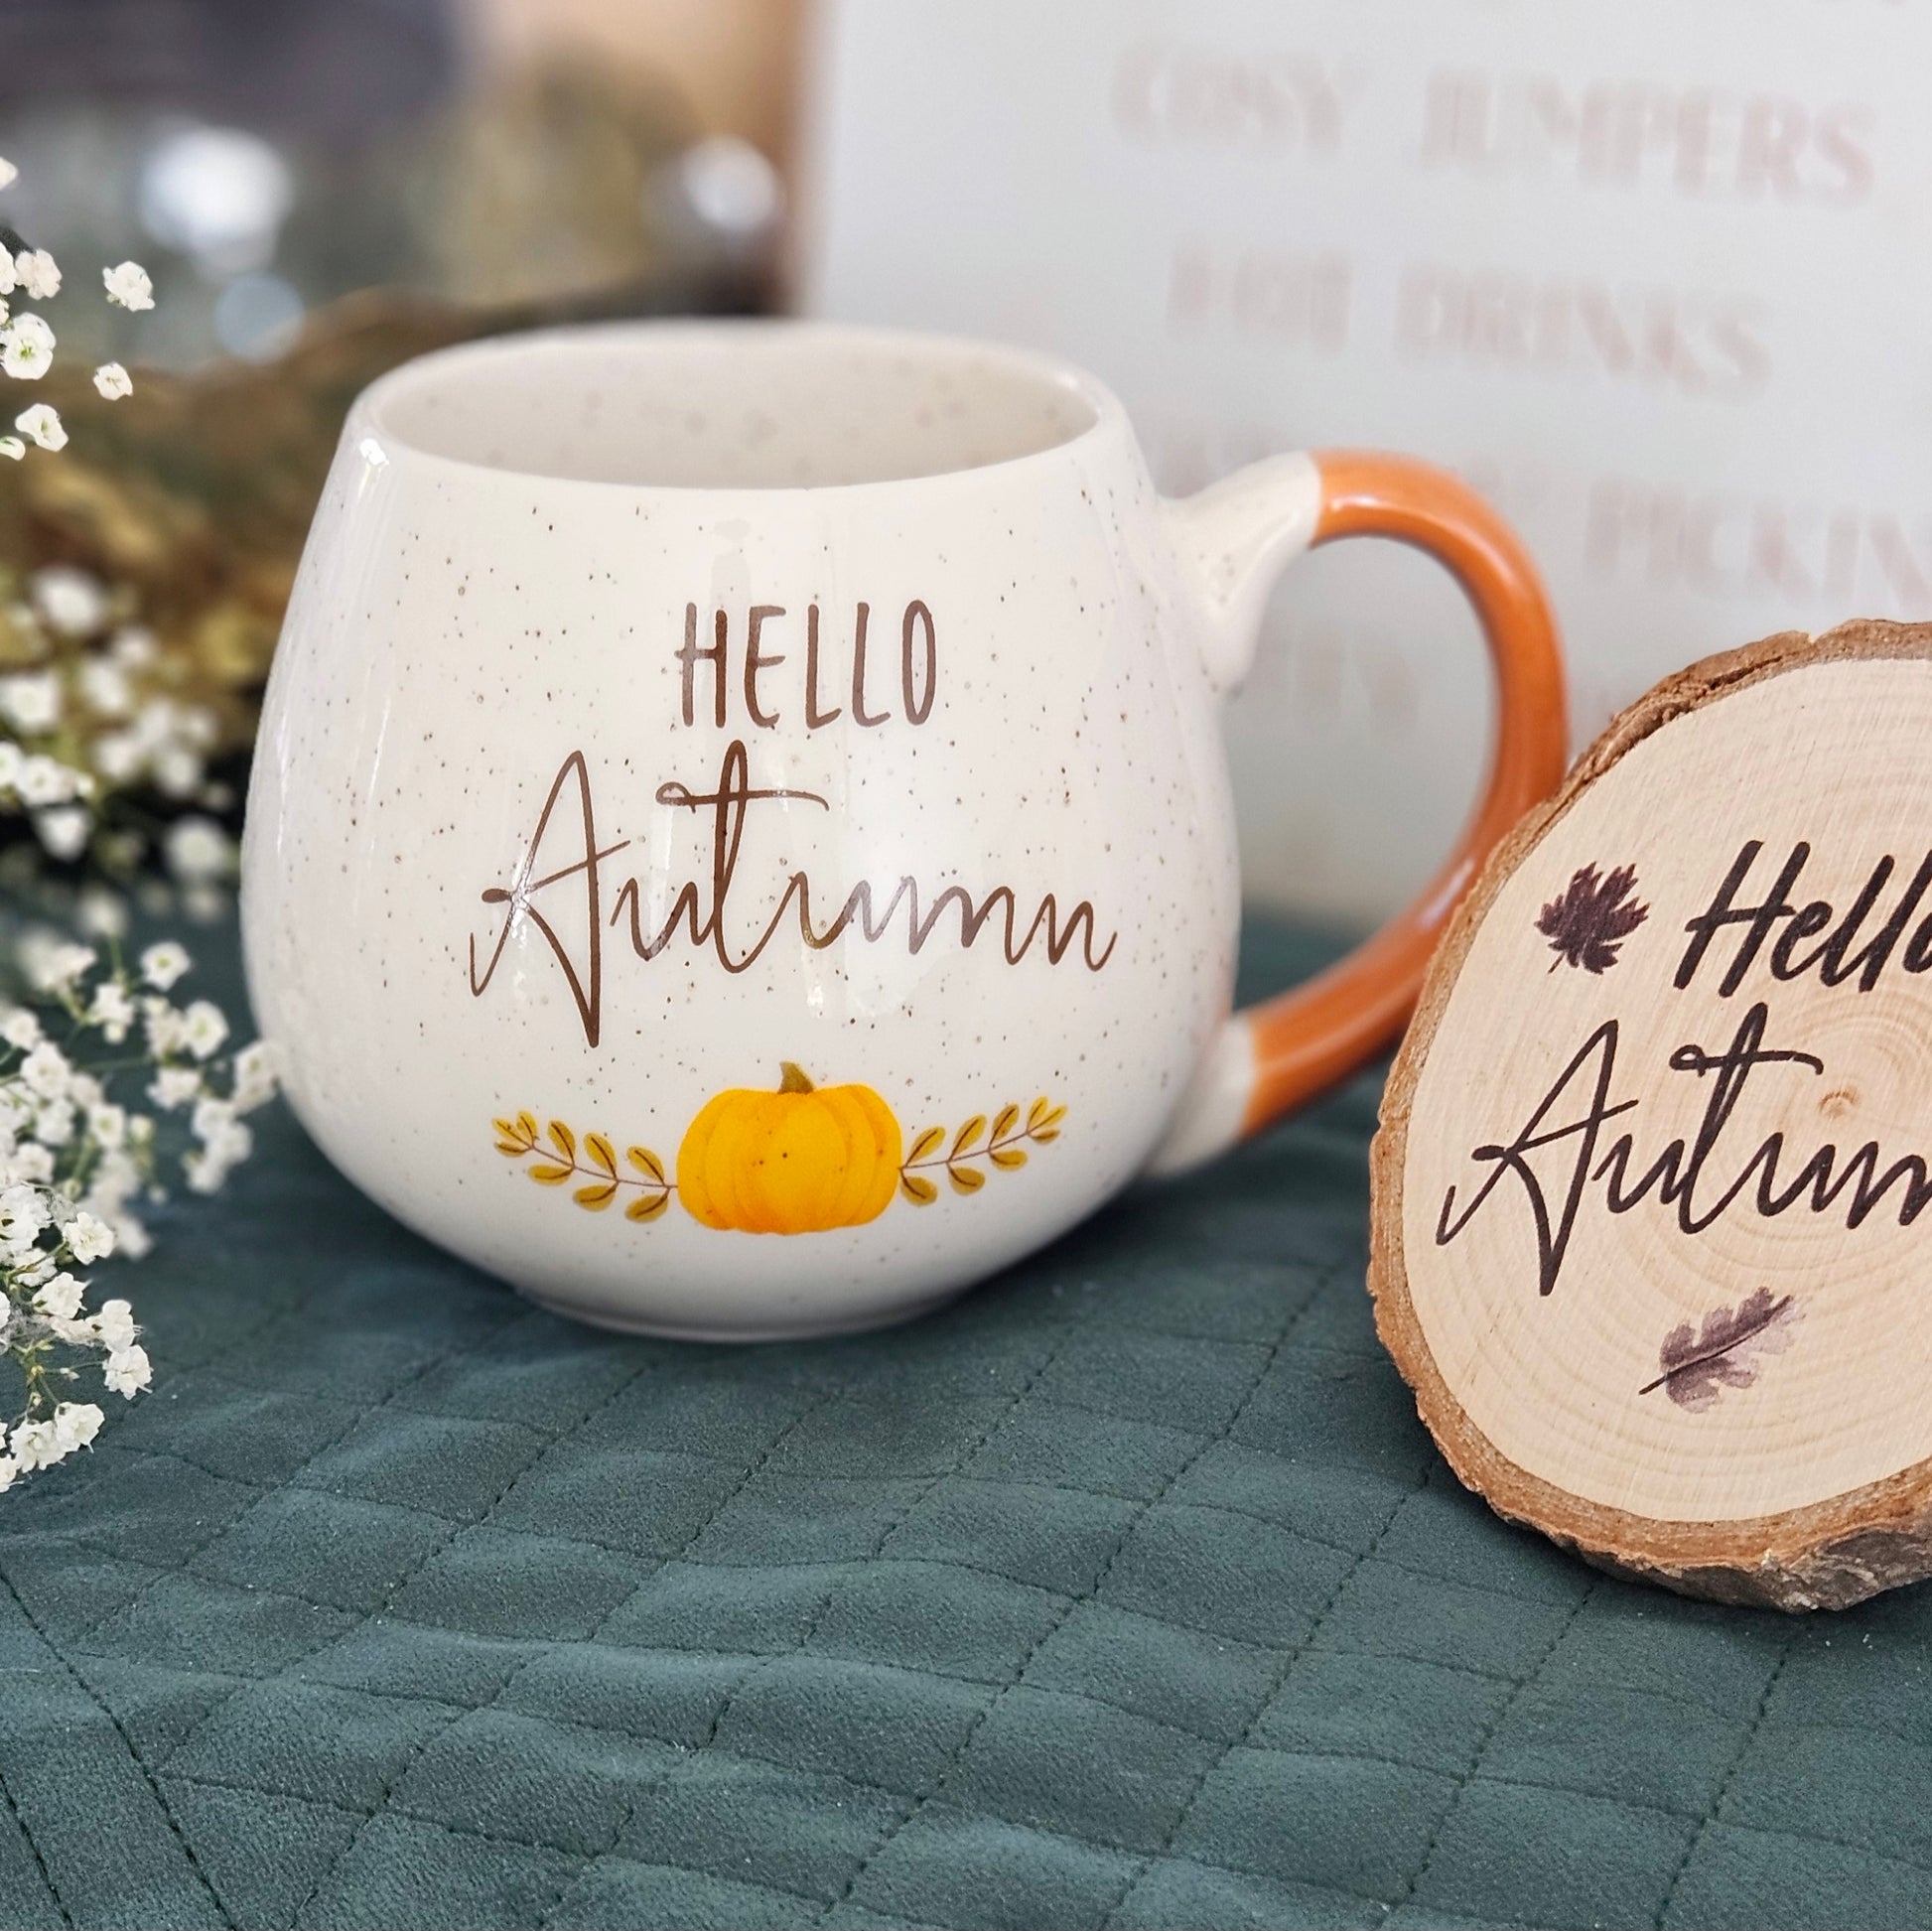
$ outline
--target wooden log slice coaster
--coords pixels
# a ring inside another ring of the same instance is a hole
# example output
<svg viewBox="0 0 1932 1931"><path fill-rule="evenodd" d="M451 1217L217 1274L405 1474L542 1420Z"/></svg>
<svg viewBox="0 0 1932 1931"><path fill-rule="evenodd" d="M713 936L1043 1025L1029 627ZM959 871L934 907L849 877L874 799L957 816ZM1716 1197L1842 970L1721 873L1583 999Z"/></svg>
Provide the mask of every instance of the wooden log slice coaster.
<svg viewBox="0 0 1932 1931"><path fill-rule="evenodd" d="M1799 1608L1842 1605L1932 1574L1932 626L1863 621L1814 638L1787 633L1693 666L1629 708L1496 852L1446 935L1390 1079L1373 1154L1372 1287L1379 1328L1451 1467L1496 1508L1608 1567L1713 1598Z"/></svg>

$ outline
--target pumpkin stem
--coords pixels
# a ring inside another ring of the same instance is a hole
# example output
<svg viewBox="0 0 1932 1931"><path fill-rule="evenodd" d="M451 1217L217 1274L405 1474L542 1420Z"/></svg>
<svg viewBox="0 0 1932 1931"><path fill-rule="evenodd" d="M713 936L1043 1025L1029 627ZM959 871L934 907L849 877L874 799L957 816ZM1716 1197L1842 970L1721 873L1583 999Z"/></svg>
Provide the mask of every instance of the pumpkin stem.
<svg viewBox="0 0 1932 1931"><path fill-rule="evenodd" d="M781 1062L781 1081L778 1091L788 1093L808 1093L815 1090L813 1082L796 1063L787 1060Z"/></svg>

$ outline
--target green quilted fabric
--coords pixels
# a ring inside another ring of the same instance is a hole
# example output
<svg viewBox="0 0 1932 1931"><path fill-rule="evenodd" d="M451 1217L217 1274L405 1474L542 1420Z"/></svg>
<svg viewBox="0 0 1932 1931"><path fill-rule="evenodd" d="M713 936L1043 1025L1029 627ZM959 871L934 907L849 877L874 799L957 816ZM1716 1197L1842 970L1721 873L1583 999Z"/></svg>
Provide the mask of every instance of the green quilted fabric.
<svg viewBox="0 0 1932 1931"><path fill-rule="evenodd" d="M612 1338L550 1318L407 1235L350 1192L281 1115L264 1122L262 1154L219 1204L174 1217L159 1255L129 1280L160 1371L156 1392L117 1414L96 1448L0 1501L0 1922L8 1926L1752 1926L1932 1924L1932 1600L1910 1590L1844 1616L1797 1621L1700 1606L1602 1577L1495 1519L1448 1476L1374 1337L1363 1288L1369 1080L1192 1179L1139 1192L1013 1275L913 1327L837 1343L732 1351ZM1317 956L1310 941L1265 931L1250 946L1253 975L1283 981Z"/></svg>

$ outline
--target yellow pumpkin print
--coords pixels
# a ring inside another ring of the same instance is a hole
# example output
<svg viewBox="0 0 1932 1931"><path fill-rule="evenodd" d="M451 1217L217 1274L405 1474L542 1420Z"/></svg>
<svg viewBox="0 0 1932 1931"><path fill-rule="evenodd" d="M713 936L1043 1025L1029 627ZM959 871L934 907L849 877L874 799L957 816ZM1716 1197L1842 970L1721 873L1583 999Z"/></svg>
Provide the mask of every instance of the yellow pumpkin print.
<svg viewBox="0 0 1932 1931"><path fill-rule="evenodd" d="M676 1163L676 1187L686 1209L707 1227L761 1233L796 1234L864 1224L878 1217L893 1200L899 1181L902 1142L899 1124L882 1096L863 1083L816 1088L798 1066L786 1061L778 1090L729 1089L707 1101L685 1134Z"/></svg>

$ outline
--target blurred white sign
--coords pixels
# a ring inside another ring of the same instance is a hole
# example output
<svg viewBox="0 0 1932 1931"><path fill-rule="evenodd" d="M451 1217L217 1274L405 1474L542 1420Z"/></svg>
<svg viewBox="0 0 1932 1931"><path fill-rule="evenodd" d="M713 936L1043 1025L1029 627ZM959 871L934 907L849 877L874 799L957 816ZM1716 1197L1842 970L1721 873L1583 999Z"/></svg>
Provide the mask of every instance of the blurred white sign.
<svg viewBox="0 0 1932 1931"><path fill-rule="evenodd" d="M1535 550L1554 590L1571 654L1579 742L1647 684L1693 657L1782 628L1818 629L1850 616L1932 617L1932 8L1871 0L978 0L958 7L839 0L820 13L804 148L798 294L808 312L1030 341L1083 361L1119 390L1140 426L1163 487L1178 493L1270 449L1347 443L1407 449L1455 468L1493 494ZM1229 718L1249 882L1257 897L1356 918L1381 911L1423 879L1472 795L1486 728L1487 683L1472 623L1430 564L1382 545L1351 545L1302 563L1278 596L1258 668Z"/></svg>

